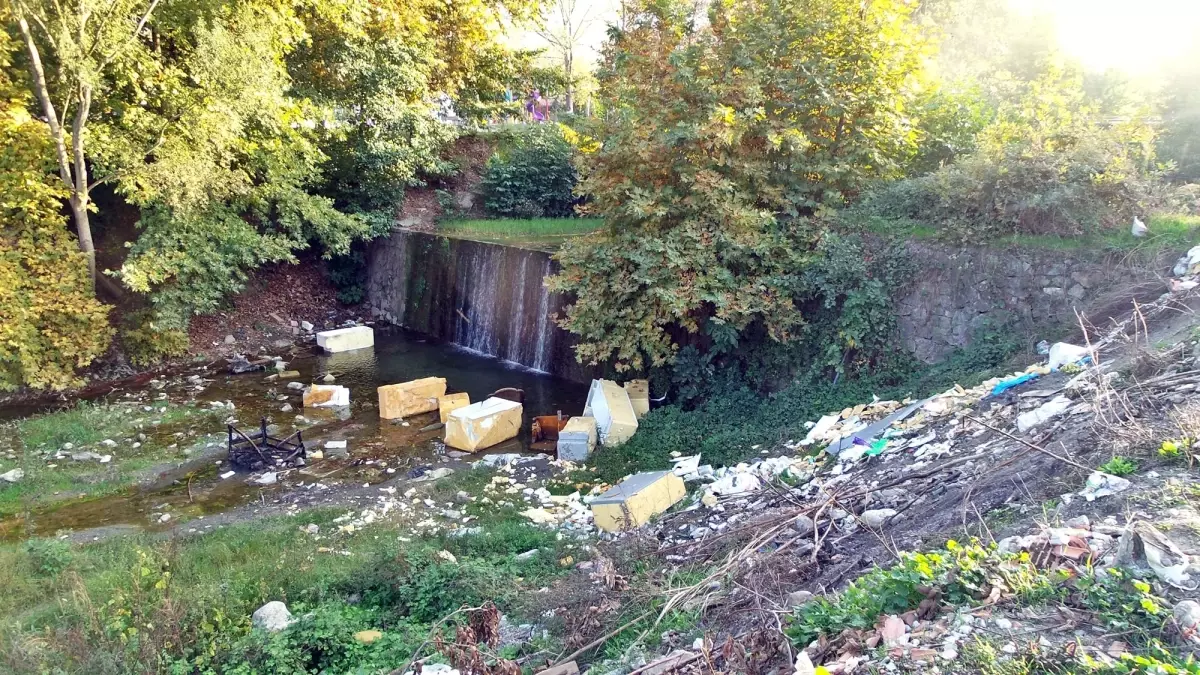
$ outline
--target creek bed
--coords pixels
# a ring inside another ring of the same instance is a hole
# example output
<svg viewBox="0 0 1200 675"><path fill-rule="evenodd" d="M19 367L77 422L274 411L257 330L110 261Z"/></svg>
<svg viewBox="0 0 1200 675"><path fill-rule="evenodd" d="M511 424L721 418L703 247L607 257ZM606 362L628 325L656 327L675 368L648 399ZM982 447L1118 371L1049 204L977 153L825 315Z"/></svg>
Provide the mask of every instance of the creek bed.
<svg viewBox="0 0 1200 675"><path fill-rule="evenodd" d="M164 399L207 406L230 401L234 407L230 414L241 428L254 428L263 415L286 434L301 428L310 451L321 449L326 440L348 440L347 454L312 460L305 469L289 471L280 483L264 486L251 482L252 474L241 473L222 480L221 474L230 470L223 445L211 447L213 437L200 436L195 450L156 467L139 484L106 496L64 495L0 519L0 540L92 530L98 528L160 530L257 502L266 504L288 490L305 489L324 494L381 483L447 459L440 429L421 430L438 421L436 412L396 421L379 420L375 389L379 386L430 376L445 377L449 392L466 391L474 402L501 388L514 387L525 391L524 420L520 437L492 448L488 452L520 452L530 450L529 423L536 414L579 414L586 397L586 386L447 344L429 341L413 333L377 330L375 348L322 356L303 348L290 357L288 368L302 373L297 381L309 383L329 372L352 392L349 410L301 409L300 392L287 389L287 380L267 381L265 372L230 375L223 370L197 368L141 386L111 391L102 401L151 402ZM206 434L224 434L224 426L213 420ZM193 380L198 374L205 382L202 389ZM287 403L294 409L288 413L280 409Z"/></svg>

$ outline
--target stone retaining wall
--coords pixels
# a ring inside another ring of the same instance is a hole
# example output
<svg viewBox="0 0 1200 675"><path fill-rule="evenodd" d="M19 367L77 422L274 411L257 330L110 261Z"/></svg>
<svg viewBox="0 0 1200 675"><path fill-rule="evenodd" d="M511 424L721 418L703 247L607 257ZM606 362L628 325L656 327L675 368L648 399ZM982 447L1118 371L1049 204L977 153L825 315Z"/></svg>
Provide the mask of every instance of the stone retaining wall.
<svg viewBox="0 0 1200 675"><path fill-rule="evenodd" d="M985 324L1016 320L1021 327L1032 334L1042 328L1074 322L1076 308L1082 312L1113 289L1158 278L1158 265L1142 266L1128 262L1127 256L1026 249L956 248L925 242L910 242L906 245L917 267L917 277L897 295L896 304L902 346L924 362L933 363L966 344Z"/></svg>

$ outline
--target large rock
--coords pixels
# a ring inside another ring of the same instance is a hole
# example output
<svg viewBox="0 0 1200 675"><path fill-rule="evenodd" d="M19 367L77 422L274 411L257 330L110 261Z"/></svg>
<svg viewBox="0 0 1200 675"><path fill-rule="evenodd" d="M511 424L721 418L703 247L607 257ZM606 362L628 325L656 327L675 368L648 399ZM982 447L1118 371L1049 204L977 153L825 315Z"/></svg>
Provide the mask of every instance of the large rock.
<svg viewBox="0 0 1200 675"><path fill-rule="evenodd" d="M683 498L686 493L686 487L681 479L669 471L645 472L632 476L595 499L591 507L596 525L610 533L636 528L646 523L654 516L666 510Z"/></svg>
<svg viewBox="0 0 1200 675"><path fill-rule="evenodd" d="M267 603L254 612L252 616L252 624L257 628L270 632L280 632L296 621L284 603L279 601L272 601Z"/></svg>
<svg viewBox="0 0 1200 675"><path fill-rule="evenodd" d="M354 326L354 327L318 332L316 336L318 347L329 353L337 353L370 347L374 345L373 329L367 326Z"/></svg>
<svg viewBox="0 0 1200 675"><path fill-rule="evenodd" d="M25 472L21 468L16 468L2 474L0 474L0 480L10 483L16 483L23 479Z"/></svg>
<svg viewBox="0 0 1200 675"><path fill-rule="evenodd" d="M403 383L382 386L377 389L381 419L398 419L427 412L438 410L439 398L445 396L446 378L428 377Z"/></svg>
<svg viewBox="0 0 1200 675"><path fill-rule="evenodd" d="M490 398L485 401L459 408L450 413L446 421L444 442L447 446L470 452L481 450L517 436L521 428L523 408L520 403L498 398Z"/></svg>
<svg viewBox="0 0 1200 675"><path fill-rule="evenodd" d="M615 446L625 442L636 432L638 425L637 417L627 391L615 382L601 379L592 381L584 411L584 416L590 416L596 420L600 442L606 446Z"/></svg>

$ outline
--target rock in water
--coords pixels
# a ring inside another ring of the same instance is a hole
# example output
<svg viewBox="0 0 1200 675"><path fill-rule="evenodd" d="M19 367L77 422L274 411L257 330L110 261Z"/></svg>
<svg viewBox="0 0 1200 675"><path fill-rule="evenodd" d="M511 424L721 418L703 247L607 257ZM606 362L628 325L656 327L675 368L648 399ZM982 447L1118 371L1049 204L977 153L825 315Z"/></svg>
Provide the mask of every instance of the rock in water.
<svg viewBox="0 0 1200 675"><path fill-rule="evenodd" d="M296 620L282 601L271 601L261 607L252 614L252 621L253 625L268 632L278 632L284 630Z"/></svg>

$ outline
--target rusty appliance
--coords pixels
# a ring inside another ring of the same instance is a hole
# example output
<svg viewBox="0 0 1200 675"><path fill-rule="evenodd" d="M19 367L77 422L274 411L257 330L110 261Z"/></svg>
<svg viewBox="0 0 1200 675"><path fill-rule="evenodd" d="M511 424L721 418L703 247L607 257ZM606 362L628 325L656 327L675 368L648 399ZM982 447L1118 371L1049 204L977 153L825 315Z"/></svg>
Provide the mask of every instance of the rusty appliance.
<svg viewBox="0 0 1200 675"><path fill-rule="evenodd" d="M563 415L560 410L556 415L540 416L535 416L531 424L531 441L535 443L546 442L557 442L561 430L566 424L570 417Z"/></svg>

